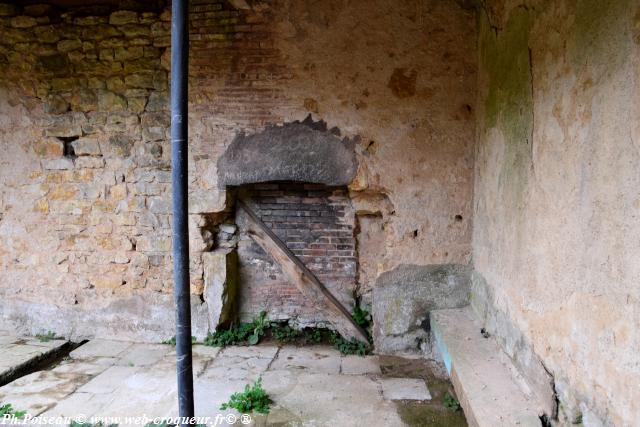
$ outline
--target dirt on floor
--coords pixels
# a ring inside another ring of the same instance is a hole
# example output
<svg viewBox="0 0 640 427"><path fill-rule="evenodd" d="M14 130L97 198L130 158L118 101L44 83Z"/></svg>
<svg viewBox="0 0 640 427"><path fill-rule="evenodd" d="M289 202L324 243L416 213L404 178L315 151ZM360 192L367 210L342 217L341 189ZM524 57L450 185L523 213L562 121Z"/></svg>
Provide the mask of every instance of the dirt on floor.
<svg viewBox="0 0 640 427"><path fill-rule="evenodd" d="M395 377L422 378L428 385L432 399L427 401L396 401L397 410L403 422L410 427L465 427L467 423L462 409L456 406L457 399L452 385L443 372L441 367L434 362L426 359L408 358L396 356L380 356L380 367L383 376Z"/></svg>

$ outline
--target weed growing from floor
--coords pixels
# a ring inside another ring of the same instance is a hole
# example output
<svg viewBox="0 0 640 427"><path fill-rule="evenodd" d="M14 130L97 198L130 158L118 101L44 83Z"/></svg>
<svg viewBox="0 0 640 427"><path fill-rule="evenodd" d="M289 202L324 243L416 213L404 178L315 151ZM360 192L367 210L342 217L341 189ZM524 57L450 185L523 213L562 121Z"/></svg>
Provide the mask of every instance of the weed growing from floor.
<svg viewBox="0 0 640 427"><path fill-rule="evenodd" d="M455 412L460 410L461 406L459 402L452 394L447 391L444 396L444 400L443 403L445 407Z"/></svg>
<svg viewBox="0 0 640 427"><path fill-rule="evenodd" d="M245 387L244 392L238 392L233 394L228 402L223 404L220 408L222 410L226 410L232 408L243 414L246 413L256 412L264 414L268 414L270 410L270 406L272 401L262 386L262 378L259 378L253 385L247 384Z"/></svg>
<svg viewBox="0 0 640 427"><path fill-rule="evenodd" d="M52 331L47 331L49 332L36 334L36 338L41 342L48 342L53 340L56 339L56 333Z"/></svg>
<svg viewBox="0 0 640 427"><path fill-rule="evenodd" d="M370 351L370 344L362 342L354 338L348 340L339 335L337 332L333 332L330 338L335 348L345 355L356 355L363 356L367 355Z"/></svg>
<svg viewBox="0 0 640 427"><path fill-rule="evenodd" d="M271 322L267 320L267 313L263 310L251 323L237 323L226 329L219 330L214 333L209 333L203 343L208 346L223 347L231 345L256 345L268 333L280 343L292 343L296 342L300 344L313 343L319 343L328 337L329 341L343 354L354 354L364 356L370 352L370 344L358 341L354 338L347 340L334 331L323 328L306 328L302 330L294 328L285 322ZM371 317L367 310L356 306L353 313L354 319L363 328L368 327ZM175 345L175 339L170 343Z"/></svg>
<svg viewBox="0 0 640 427"><path fill-rule="evenodd" d="M223 347L230 345L237 345L241 344L256 345L271 327L271 322L267 320L267 313L263 310L251 323L241 323L233 325L228 329L219 330L214 333L209 333L203 344L210 346Z"/></svg>
<svg viewBox="0 0 640 427"><path fill-rule="evenodd" d="M229 329L219 330L214 333L209 333L203 343L208 346L223 347L230 345L244 344L254 329L252 323L239 323L241 324L232 325Z"/></svg>
<svg viewBox="0 0 640 427"><path fill-rule="evenodd" d="M9 404L4 404L0 403L0 419L6 417L14 416L14 417L18 418L22 418L26 415L26 411L18 411L13 408L12 404L8 403Z"/></svg>
<svg viewBox="0 0 640 427"><path fill-rule="evenodd" d="M280 324L274 324L272 327L272 333L275 339L280 343L289 343L293 341L303 333L300 330L293 328L287 324L284 325Z"/></svg>
<svg viewBox="0 0 640 427"><path fill-rule="evenodd" d="M310 342L316 343L320 343L323 339L323 332L321 329L317 328L312 328L306 335L308 338Z"/></svg>
<svg viewBox="0 0 640 427"><path fill-rule="evenodd" d="M267 313L264 311L262 311L257 318L254 319L252 323L253 327L253 332L249 337L247 342L251 345L256 345L259 341L261 337L265 334L266 330L270 328L271 324L267 319Z"/></svg>

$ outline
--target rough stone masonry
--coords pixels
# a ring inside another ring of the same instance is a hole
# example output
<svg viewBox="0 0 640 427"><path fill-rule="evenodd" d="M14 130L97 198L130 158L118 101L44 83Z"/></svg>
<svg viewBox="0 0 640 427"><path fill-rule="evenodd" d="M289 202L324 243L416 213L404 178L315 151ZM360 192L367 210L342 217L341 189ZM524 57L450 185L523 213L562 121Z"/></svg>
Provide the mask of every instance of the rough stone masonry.
<svg viewBox="0 0 640 427"><path fill-rule="evenodd" d="M232 288L205 287L205 276L222 282L212 271L232 270L234 246L240 237L227 221L233 216L233 179L255 171L220 170L220 160L251 151L258 134L301 126L310 113L312 123L325 123L323 138L334 130L351 142L354 161L339 158L323 164L325 170L348 170L349 182L310 182L344 186L354 215L356 297L373 312L375 343L379 351L415 351L428 338L427 310L471 302L489 334L495 336L534 388L551 377L560 409L559 422L592 425L635 425L640 416L638 318L638 201L640 6L637 0L596 1L490 0L471 7L472 1L303 0L191 0L190 5L190 148L189 169L191 277L195 334L202 336L221 319L210 318L212 307L233 296ZM169 10L165 1L114 0L69 7L58 0L44 4L0 2L0 310L2 321L30 334L51 330L74 339L94 337L157 341L173 336L168 137Z"/></svg>
<svg viewBox="0 0 640 427"><path fill-rule="evenodd" d="M214 324L208 303L219 304L221 295L205 291L205 261L226 267L228 259L212 256L230 245L219 239L221 219L230 216L227 183L220 180L218 161L241 133L248 138L270 127L301 121L310 114L355 143L349 147L356 159L337 157L326 166L341 169L350 161L347 193L352 206L358 262L351 273L363 305L370 308L376 277L402 263L421 265L469 264L470 253L473 111L476 66L473 51L475 36L474 13L451 0L427 5L360 2L233 2L196 0L190 3L190 218L191 284L196 335L203 336ZM71 8L45 4L20 6L6 3L0 4L0 141L3 153L0 162L0 290L3 320L31 333L49 330L76 338L98 336L158 341L173 335L171 284L170 197L168 118L169 10L164 2L112 2ZM410 338L405 345L415 349L420 343Z"/></svg>

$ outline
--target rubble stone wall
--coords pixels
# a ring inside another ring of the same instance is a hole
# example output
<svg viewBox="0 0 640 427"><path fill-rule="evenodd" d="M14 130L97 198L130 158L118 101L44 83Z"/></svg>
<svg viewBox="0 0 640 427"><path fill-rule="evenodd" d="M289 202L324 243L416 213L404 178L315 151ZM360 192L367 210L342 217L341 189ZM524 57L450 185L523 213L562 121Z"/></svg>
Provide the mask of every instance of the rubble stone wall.
<svg viewBox="0 0 640 427"><path fill-rule="evenodd" d="M402 263L420 265L469 264L470 256L475 84L475 12L456 1L401 2L375 1L247 1L195 0L190 3L190 139L189 168L191 279L196 335L202 336L209 329L203 293L203 253L217 249L213 224L226 208L226 191L219 181L218 161L239 133L256 134L270 126L302 120L309 114L357 142L354 147L358 168L348 190L359 225L359 287L364 305L369 306L376 277ZM75 338L95 336L159 340L173 335L171 260L168 90L170 50L170 13L164 2L126 2L126 9L106 5L61 9L40 5L0 4L0 308L3 320L32 333L50 329Z"/></svg>

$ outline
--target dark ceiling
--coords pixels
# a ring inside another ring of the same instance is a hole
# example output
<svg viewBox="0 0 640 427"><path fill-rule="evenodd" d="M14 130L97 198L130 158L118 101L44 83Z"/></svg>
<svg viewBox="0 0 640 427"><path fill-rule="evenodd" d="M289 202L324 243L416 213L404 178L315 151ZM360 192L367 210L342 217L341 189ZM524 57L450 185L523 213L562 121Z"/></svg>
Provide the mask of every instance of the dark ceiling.
<svg viewBox="0 0 640 427"><path fill-rule="evenodd" d="M56 9L63 10L72 9L77 10L79 9L88 12L103 12L117 9L141 11L155 11L163 9L168 0L76 0L15 0L7 2L21 6L25 6L39 4L45 4L55 6Z"/></svg>

